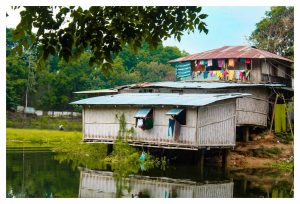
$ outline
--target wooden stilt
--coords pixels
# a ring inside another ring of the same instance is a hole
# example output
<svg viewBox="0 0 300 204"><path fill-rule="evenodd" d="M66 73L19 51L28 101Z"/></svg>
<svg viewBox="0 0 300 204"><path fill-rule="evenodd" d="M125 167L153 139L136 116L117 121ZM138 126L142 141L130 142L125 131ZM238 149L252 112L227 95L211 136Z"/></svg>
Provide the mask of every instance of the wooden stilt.
<svg viewBox="0 0 300 204"><path fill-rule="evenodd" d="M244 126L243 129L243 140L244 142L248 142L249 140L249 126Z"/></svg>
<svg viewBox="0 0 300 204"><path fill-rule="evenodd" d="M225 168L227 167L229 160L229 150L227 149L223 149L222 152L222 167Z"/></svg>

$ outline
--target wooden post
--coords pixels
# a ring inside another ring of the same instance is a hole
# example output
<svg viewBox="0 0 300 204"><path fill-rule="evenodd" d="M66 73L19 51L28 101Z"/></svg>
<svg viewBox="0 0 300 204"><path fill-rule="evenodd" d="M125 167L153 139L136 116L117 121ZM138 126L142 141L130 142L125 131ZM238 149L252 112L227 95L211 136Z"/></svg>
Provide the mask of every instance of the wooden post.
<svg viewBox="0 0 300 204"><path fill-rule="evenodd" d="M249 140L249 126L244 126L243 129L243 140L244 142L248 142Z"/></svg>
<svg viewBox="0 0 300 204"><path fill-rule="evenodd" d="M271 133L274 119L275 113L275 106L277 103L278 98L278 94L276 94L275 102L273 106L273 111L271 121L269 133Z"/></svg>
<svg viewBox="0 0 300 204"><path fill-rule="evenodd" d="M229 160L229 150L227 149L223 149L222 152L222 167L225 168L227 167Z"/></svg>
<svg viewBox="0 0 300 204"><path fill-rule="evenodd" d="M113 149L113 144L107 144L107 155L110 155L112 153Z"/></svg>
<svg viewBox="0 0 300 204"><path fill-rule="evenodd" d="M201 181L203 179L204 171L204 161L205 149L201 148L203 149L198 149L196 157L197 167L200 168L200 177Z"/></svg>

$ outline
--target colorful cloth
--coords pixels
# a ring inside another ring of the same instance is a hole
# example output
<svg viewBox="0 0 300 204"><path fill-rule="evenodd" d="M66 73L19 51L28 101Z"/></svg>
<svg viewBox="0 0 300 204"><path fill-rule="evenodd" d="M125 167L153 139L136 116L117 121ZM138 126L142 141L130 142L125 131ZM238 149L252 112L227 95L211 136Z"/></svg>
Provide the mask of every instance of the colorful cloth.
<svg viewBox="0 0 300 204"><path fill-rule="evenodd" d="M235 71L233 70L229 70L228 73L228 80L232 81L234 79Z"/></svg>
<svg viewBox="0 0 300 204"><path fill-rule="evenodd" d="M213 65L212 60L213 59L209 59L208 61L207 59L207 66L212 66Z"/></svg>
<svg viewBox="0 0 300 204"><path fill-rule="evenodd" d="M213 71L209 71L210 76L213 76Z"/></svg>
<svg viewBox="0 0 300 204"><path fill-rule="evenodd" d="M200 64L203 65L205 65L205 61L204 60L200 60Z"/></svg>
<svg viewBox="0 0 300 204"><path fill-rule="evenodd" d="M226 77L228 73L228 71L226 69L222 71L223 76Z"/></svg>
<svg viewBox="0 0 300 204"><path fill-rule="evenodd" d="M221 71L217 71L217 75L219 78L223 78L223 75Z"/></svg>
<svg viewBox="0 0 300 204"><path fill-rule="evenodd" d="M228 66L230 67L234 67L235 63L234 59L229 59L228 62Z"/></svg>
<svg viewBox="0 0 300 204"><path fill-rule="evenodd" d="M170 117L168 127L168 137L171 136L173 136L174 132L175 119L171 119ZM171 130L171 135L170 132L170 128Z"/></svg>
<svg viewBox="0 0 300 204"><path fill-rule="evenodd" d="M218 67L222 68L225 63L225 59L218 59L217 62L218 63Z"/></svg>
<svg viewBox="0 0 300 204"><path fill-rule="evenodd" d="M246 64L251 64L251 59L247 58L245 61Z"/></svg>
<svg viewBox="0 0 300 204"><path fill-rule="evenodd" d="M208 76L209 72L207 71L205 71L203 76L205 80Z"/></svg>
<svg viewBox="0 0 300 204"><path fill-rule="evenodd" d="M245 58L239 58L239 62L245 62Z"/></svg>

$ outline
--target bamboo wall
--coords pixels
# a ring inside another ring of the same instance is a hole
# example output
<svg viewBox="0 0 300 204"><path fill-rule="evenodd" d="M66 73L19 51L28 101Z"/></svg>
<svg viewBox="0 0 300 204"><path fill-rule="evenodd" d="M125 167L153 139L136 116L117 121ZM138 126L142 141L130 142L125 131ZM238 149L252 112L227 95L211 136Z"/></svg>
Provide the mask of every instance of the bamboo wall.
<svg viewBox="0 0 300 204"><path fill-rule="evenodd" d="M165 178L153 178L145 176L135 176L133 175L126 179L125 178L124 186L130 186L130 191L123 189L123 197L131 197L139 194L140 193L146 194L152 198L162 198L169 197L188 198L233 198L233 191L234 183L229 181L224 181L223 183L205 184L200 184L192 181L186 180L173 179ZM100 198L111 197L115 197L117 191L116 182L113 177L113 173L109 172L95 171L91 171L81 171L79 191L79 197L92 198L90 197Z"/></svg>
<svg viewBox="0 0 300 204"><path fill-rule="evenodd" d="M116 116L124 113L126 122L126 129L134 128L134 133L129 140L132 143L140 144L145 143L151 145L161 145L165 146L170 145L191 148L195 148L205 146L233 146L235 143L235 122L234 118L235 112L235 99L228 103L216 103L217 105L208 107L204 109L192 108L186 108L186 125L181 125L180 134L177 140L172 136L168 136L168 123L169 117L165 113L173 107L157 107L153 108L153 112L154 124L152 129L148 130L143 130L140 128L135 128L135 120L134 116L139 109L139 107L124 107L120 106L116 107L108 107L92 106L84 108L84 129L83 127L84 140L89 141L89 140L107 142L115 140L117 138L119 129L119 122ZM197 117L199 118L198 123L197 122ZM197 131L197 125L199 126Z"/></svg>
<svg viewBox="0 0 300 204"><path fill-rule="evenodd" d="M198 137L197 144L200 146L208 146L212 144L222 144L222 146L235 146L235 129L236 125L235 120L235 100L227 100L226 102L224 101L208 106L198 108L198 114L199 118L198 123Z"/></svg>
<svg viewBox="0 0 300 204"><path fill-rule="evenodd" d="M240 98L237 98L236 103L236 126L249 125L260 126L267 127L267 120L269 112L269 96L270 92L269 88L259 87L243 87L241 88L234 88L212 89L182 89L183 93L233 93L237 92L244 93L248 93L252 94L252 96ZM173 88L159 88L158 90L163 93L172 92Z"/></svg>

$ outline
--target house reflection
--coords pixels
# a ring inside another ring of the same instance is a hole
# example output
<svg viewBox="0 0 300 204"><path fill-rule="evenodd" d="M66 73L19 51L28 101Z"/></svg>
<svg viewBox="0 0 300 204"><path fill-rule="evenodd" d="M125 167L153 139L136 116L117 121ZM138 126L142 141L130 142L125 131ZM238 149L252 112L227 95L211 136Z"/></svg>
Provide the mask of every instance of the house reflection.
<svg viewBox="0 0 300 204"><path fill-rule="evenodd" d="M221 182L207 183L200 183L189 180L174 179L163 177L153 177L136 175L132 175L121 181L115 178L114 174L112 172L104 171L97 171L86 169L80 171L80 176L79 197L92 198L90 197L102 198L125 197L138 197L161 198L211 198L232 198L233 196L234 183L228 179ZM119 189L121 185L123 189ZM121 190L121 196L119 196Z"/></svg>

